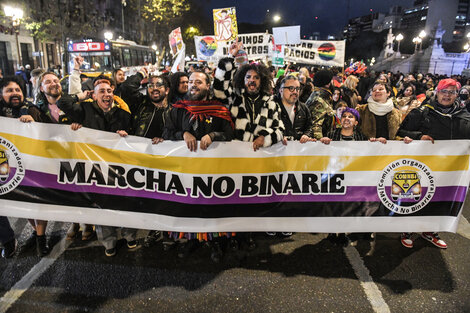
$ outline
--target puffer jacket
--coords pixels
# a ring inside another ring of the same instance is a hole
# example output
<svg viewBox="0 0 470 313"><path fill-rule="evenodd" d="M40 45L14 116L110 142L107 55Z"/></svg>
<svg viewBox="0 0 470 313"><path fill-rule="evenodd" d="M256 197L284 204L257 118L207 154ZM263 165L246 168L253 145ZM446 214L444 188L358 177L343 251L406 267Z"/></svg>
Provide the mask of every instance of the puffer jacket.
<svg viewBox="0 0 470 313"><path fill-rule="evenodd" d="M438 107L437 100L433 97L429 104L422 105L418 108L412 110L405 118L398 132L399 136L403 137L407 136L413 139L419 140L423 135L427 135L436 140L470 139L470 113L464 108L460 108L457 100L453 105L455 109L447 114L441 112Z"/></svg>

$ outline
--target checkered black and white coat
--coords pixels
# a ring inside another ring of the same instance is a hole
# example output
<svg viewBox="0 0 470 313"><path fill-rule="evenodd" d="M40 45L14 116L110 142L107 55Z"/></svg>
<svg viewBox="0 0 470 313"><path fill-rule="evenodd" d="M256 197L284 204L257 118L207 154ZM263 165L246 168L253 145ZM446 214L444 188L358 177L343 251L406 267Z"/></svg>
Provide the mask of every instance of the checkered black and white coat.
<svg viewBox="0 0 470 313"><path fill-rule="evenodd" d="M216 98L229 107L235 124L235 139L248 142L253 142L258 136L265 136L264 147L268 147L283 140L284 125L281 119L281 109L274 100L272 95L261 95L263 104L260 112L252 123L250 117L246 109L245 99L244 95L245 89L239 90L234 88L232 83L236 69L233 58L225 58L220 60L216 71L213 85L214 95Z"/></svg>

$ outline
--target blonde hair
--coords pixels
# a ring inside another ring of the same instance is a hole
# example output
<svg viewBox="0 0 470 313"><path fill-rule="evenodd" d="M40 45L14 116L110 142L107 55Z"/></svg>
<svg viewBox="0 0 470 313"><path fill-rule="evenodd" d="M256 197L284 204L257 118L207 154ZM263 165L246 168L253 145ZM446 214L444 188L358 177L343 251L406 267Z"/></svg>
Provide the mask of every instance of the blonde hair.
<svg viewBox="0 0 470 313"><path fill-rule="evenodd" d="M299 73L302 74L308 78L309 76L309 72L307 68L303 67L299 69Z"/></svg>
<svg viewBox="0 0 470 313"><path fill-rule="evenodd" d="M356 76L352 75L351 75L346 78L347 79L343 82L343 86L344 86L350 89L354 89L356 88L359 81L359 80Z"/></svg>

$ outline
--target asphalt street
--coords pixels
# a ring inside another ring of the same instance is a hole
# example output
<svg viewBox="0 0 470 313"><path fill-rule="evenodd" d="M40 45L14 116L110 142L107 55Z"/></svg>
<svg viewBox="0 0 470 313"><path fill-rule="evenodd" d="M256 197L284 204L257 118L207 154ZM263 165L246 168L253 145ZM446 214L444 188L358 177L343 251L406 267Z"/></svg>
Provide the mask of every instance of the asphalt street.
<svg viewBox="0 0 470 313"><path fill-rule="evenodd" d="M269 237L264 234L256 234L257 248L251 252L243 246L238 252L228 249L220 264L210 261L210 248L204 245L198 248L187 259L178 259L176 250L164 251L161 241L149 248L141 246L129 252L124 240L118 241L118 254L113 257L105 257L103 248L96 241L86 242L64 240L69 223L50 222L48 228L49 242L54 248L49 256L41 259L36 256L34 249L25 249L24 242L32 231L26 220L11 218L10 221L18 237L19 250L12 259L0 259L0 312L259 312L470 312L470 225L467 220L470 216L468 198L458 233L442 233L441 237L448 243L448 250L440 250L421 238L417 238L413 249L404 248L399 241L399 234L378 233L373 251L369 242L362 241L355 247L336 246L326 239L326 234L297 233L290 237ZM139 240L141 244L146 231L139 231Z"/></svg>

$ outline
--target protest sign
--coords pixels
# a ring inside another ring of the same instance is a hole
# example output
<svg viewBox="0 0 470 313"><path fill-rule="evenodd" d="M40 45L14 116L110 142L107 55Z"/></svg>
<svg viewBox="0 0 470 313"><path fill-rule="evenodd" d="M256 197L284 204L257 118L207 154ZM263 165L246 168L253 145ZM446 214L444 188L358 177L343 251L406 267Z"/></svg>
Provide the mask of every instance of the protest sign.
<svg viewBox="0 0 470 313"><path fill-rule="evenodd" d="M183 41L181 33L181 28L179 27L175 29L169 34L169 39L170 51L174 57L183 47Z"/></svg>
<svg viewBox="0 0 470 313"><path fill-rule="evenodd" d="M69 126L37 123L21 123L15 119L0 117L0 164L4 169L0 178L0 215L47 220L82 222L92 224L122 226L135 228L190 232L266 231L328 232L376 232L455 231L469 184L469 164L470 140L438 141L415 141L410 144L390 141L386 144L366 142L334 142L330 144L289 142L287 146L280 144L254 152L250 142L215 142L205 151L190 152L184 142L165 141L153 146L150 139L131 136L123 138L116 134L83 128L74 132Z"/></svg>
<svg viewBox="0 0 470 313"><path fill-rule="evenodd" d="M301 40L301 43L297 45L285 45L285 61L322 66L335 66L342 67L344 66L345 46L345 41L325 41L305 40Z"/></svg>
<svg viewBox="0 0 470 313"><path fill-rule="evenodd" d="M272 28L273 32L274 41L276 45L297 44L301 44L300 33L300 26L289 26L285 27L276 27Z"/></svg>
<svg viewBox="0 0 470 313"><path fill-rule="evenodd" d="M216 41L231 41L235 39L238 34L238 30L236 16L236 11L235 7L229 7L231 8L213 9L214 31Z"/></svg>
<svg viewBox="0 0 470 313"><path fill-rule="evenodd" d="M247 54L249 60L262 59L271 56L273 50L272 37L270 34L264 33L252 33L250 34L239 34L238 37L243 44L243 49ZM212 62L216 62L221 58L225 57L228 55L231 42L227 41L226 42L216 41L214 36L194 36L197 56L198 60Z"/></svg>

